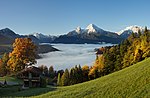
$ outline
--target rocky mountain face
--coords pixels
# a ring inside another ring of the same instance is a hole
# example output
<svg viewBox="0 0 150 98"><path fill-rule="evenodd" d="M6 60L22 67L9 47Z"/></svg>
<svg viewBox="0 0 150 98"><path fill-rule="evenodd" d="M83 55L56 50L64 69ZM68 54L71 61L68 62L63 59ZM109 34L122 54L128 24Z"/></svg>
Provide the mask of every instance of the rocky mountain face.
<svg viewBox="0 0 150 98"><path fill-rule="evenodd" d="M38 47L37 50L38 53L45 53L53 51L57 51L59 50L55 48L50 45L41 45L38 43L42 43L40 42L42 41L33 35L21 35L17 34L8 28L6 28L1 30L0 31L0 55L6 53L8 53L12 51L12 46L11 46L15 39L18 38L23 38L27 37L32 39L32 40L37 46ZM38 58L39 58L38 54L37 57Z"/></svg>
<svg viewBox="0 0 150 98"><path fill-rule="evenodd" d="M132 33L138 33L139 31L141 32L145 31L143 30L145 29L139 26L130 26L125 28L125 29L118 32L117 33L104 30L93 24L89 24L85 29L80 28L82 27L77 27L76 29L71 31L64 35L62 35L58 37L57 36L45 35L41 33L35 33L28 35L21 35L17 34L13 31L8 28L2 29L0 31L0 44L12 44L15 38L21 38L28 37L32 39L34 43L38 44L41 43L58 43L71 44L75 44L94 43L94 44L99 43L104 43L102 42L111 43L119 43L124 39L125 39Z"/></svg>
<svg viewBox="0 0 150 98"><path fill-rule="evenodd" d="M55 39L54 42L55 43L68 43L66 44L74 43L78 44L87 43L99 43L103 42L110 43L120 43L122 39L119 35L113 32L106 31L100 28L93 24L89 24L91 25L88 25L86 29L81 29L81 27L77 27L75 30L71 31L65 35L62 35Z"/></svg>
<svg viewBox="0 0 150 98"><path fill-rule="evenodd" d="M29 34L35 36L38 40L39 38L40 43L50 43L54 41L57 37L56 36L46 35L45 35L41 33L32 33L34 34Z"/></svg>
<svg viewBox="0 0 150 98"><path fill-rule="evenodd" d="M119 35L121 36L119 37L126 38L133 33L138 33L139 32L143 33L144 32L144 28L143 28L139 26L135 26L137 25L133 26L130 26L125 28L125 29L118 32L118 36Z"/></svg>
<svg viewBox="0 0 150 98"><path fill-rule="evenodd" d="M15 32L8 28L4 28L6 29L1 29L0 32L0 44L12 44L13 43L15 38L23 38L27 37L32 39L33 42L37 44L40 43L49 43L53 41L56 37L57 36L46 35L40 34L42 33L37 33L26 35L20 35L15 33Z"/></svg>
<svg viewBox="0 0 150 98"><path fill-rule="evenodd" d="M8 28L4 28L6 29L1 29L0 32L0 44L9 44L13 43L14 39L20 36Z"/></svg>
<svg viewBox="0 0 150 98"><path fill-rule="evenodd" d="M38 44L40 42L39 39L38 39L32 35L21 35L17 34L13 31L8 28L7 28L0 30L0 44L12 44L16 38L25 38L26 37L31 38L34 43Z"/></svg>

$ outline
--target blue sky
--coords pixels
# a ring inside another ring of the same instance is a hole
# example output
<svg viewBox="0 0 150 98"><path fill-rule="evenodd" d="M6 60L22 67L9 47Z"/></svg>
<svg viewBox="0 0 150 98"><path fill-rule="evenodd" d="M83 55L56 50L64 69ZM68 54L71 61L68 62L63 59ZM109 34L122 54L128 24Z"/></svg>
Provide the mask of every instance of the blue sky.
<svg viewBox="0 0 150 98"><path fill-rule="evenodd" d="M150 27L150 0L0 0L0 29L8 27L9 28L20 34L29 34L35 32L37 32L45 34L57 35L64 34L71 30L75 29L77 26L81 26L82 28L86 28L88 24L92 23L105 30L116 31L114 32L119 31L123 29L127 26L133 25L146 26Z"/></svg>

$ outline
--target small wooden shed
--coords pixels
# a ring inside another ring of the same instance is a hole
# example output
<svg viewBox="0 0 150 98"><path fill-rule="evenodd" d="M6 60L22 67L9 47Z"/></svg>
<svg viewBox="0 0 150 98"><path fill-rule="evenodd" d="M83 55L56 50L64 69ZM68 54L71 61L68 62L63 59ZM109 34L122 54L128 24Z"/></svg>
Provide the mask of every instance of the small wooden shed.
<svg viewBox="0 0 150 98"><path fill-rule="evenodd" d="M27 67L20 72L18 73L18 77L22 79L23 79L24 83L24 87L40 87L41 85L41 83L42 71L38 68L34 66L29 66Z"/></svg>

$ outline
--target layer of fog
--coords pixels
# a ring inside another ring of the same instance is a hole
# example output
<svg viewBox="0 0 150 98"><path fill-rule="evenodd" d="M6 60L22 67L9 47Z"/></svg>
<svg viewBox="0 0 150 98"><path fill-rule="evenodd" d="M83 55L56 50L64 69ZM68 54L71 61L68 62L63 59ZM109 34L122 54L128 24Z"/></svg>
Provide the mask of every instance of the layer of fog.
<svg viewBox="0 0 150 98"><path fill-rule="evenodd" d="M41 54L39 55L43 58L37 60L37 62L36 66L42 65L46 65L48 67L52 65L53 66L55 70L65 69L67 68L69 69L75 66L75 65L79 65L80 64L81 66L85 65L92 66L96 57L94 49L97 48L99 48L105 46L110 46L113 44L52 44L53 46L54 47L60 50L60 51L51 52L43 54Z"/></svg>

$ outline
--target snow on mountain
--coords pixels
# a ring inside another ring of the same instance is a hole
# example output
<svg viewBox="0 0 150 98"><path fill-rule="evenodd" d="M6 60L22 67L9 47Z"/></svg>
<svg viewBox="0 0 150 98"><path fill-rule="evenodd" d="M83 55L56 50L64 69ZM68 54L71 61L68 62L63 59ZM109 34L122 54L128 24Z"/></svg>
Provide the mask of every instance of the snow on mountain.
<svg viewBox="0 0 150 98"><path fill-rule="evenodd" d="M41 33L32 33L34 34L30 34L32 35L39 39L41 43L48 43L53 41L54 39L55 41L56 36L49 35L45 35Z"/></svg>
<svg viewBox="0 0 150 98"><path fill-rule="evenodd" d="M90 33L97 32L95 33L100 32L104 32L104 30L100 29L100 28L93 24L89 24L86 29L87 31L87 33Z"/></svg>
<svg viewBox="0 0 150 98"><path fill-rule="evenodd" d="M101 29L95 25L94 24L90 24L85 28L87 29L80 29L82 28L78 26L76 29L68 33L67 35L71 36L75 36L81 34L81 35L84 34L84 35L92 33L98 33L103 34L107 32Z"/></svg>
<svg viewBox="0 0 150 98"><path fill-rule="evenodd" d="M67 35L71 36L75 36L79 34L82 34L84 31L84 29L80 29L82 28L78 26L75 30L69 32Z"/></svg>
<svg viewBox="0 0 150 98"><path fill-rule="evenodd" d="M143 31L145 29L139 26L135 25L134 26L130 26L125 28L125 29L120 31L119 33L118 31L118 35L125 34L123 33L130 34L133 32L134 33L138 33L138 31Z"/></svg>
<svg viewBox="0 0 150 98"><path fill-rule="evenodd" d="M42 38L47 38L49 36L45 35L44 35L40 33L33 33L33 37L34 36L39 39Z"/></svg>
<svg viewBox="0 0 150 98"><path fill-rule="evenodd" d="M126 29L119 31L121 32L116 33L119 35L123 38L127 38L129 36L133 33L138 33L139 31L143 32L144 30L145 29L139 26L135 25L134 26L130 26L125 28Z"/></svg>
<svg viewBox="0 0 150 98"><path fill-rule="evenodd" d="M81 31L81 27L78 26L75 31L79 34L80 34L82 30Z"/></svg>

